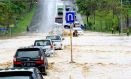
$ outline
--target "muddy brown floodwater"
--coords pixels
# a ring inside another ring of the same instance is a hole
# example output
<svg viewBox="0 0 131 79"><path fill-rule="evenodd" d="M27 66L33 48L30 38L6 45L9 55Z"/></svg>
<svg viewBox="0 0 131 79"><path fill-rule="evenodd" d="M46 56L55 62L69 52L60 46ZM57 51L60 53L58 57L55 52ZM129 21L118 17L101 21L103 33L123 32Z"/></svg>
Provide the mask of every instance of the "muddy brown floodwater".
<svg viewBox="0 0 131 79"><path fill-rule="evenodd" d="M70 44L69 37L65 37L64 43L65 45L65 49L63 50L56 50L54 56L49 58L48 59L49 62L48 75L43 77L46 79L131 79L131 37L121 36L108 34L93 32L87 32L82 36L80 36L76 38L73 38L73 58L75 62L76 63L70 63ZM45 37L45 35L41 34L34 34L36 35L26 36L22 36L15 38L2 41L0 41L1 45L0 46L0 68L11 67L12 65L13 56L15 52L16 49L22 46L25 46L32 45L35 40L38 39L44 39Z"/></svg>

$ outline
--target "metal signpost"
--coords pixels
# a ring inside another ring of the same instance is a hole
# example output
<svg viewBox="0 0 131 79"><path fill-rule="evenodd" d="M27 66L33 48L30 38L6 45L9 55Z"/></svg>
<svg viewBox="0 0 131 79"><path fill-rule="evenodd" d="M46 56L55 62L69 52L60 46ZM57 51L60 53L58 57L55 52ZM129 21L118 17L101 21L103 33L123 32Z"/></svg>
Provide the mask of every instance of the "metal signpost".
<svg viewBox="0 0 131 79"><path fill-rule="evenodd" d="M73 58L72 43L72 28L71 24L73 24L75 20L75 12L67 12L66 15L66 23L69 23L70 25L70 40L71 52L71 62L69 63L74 63Z"/></svg>
<svg viewBox="0 0 131 79"><path fill-rule="evenodd" d="M3 31L4 35L8 29L9 28L0 28L0 31Z"/></svg>
<svg viewBox="0 0 131 79"><path fill-rule="evenodd" d="M10 27L10 36L12 36L12 29L14 26L14 24L11 24Z"/></svg>

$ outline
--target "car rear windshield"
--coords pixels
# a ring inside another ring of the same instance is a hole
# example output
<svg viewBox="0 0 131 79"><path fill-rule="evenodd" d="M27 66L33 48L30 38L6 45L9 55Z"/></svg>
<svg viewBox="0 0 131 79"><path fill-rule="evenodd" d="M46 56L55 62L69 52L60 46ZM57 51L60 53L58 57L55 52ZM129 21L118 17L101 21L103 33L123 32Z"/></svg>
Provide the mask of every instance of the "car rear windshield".
<svg viewBox="0 0 131 79"><path fill-rule="evenodd" d="M82 31L82 29L80 28L73 28L73 30Z"/></svg>
<svg viewBox="0 0 131 79"><path fill-rule="evenodd" d="M31 51L17 51L17 52L16 56L21 57L26 57L35 58L39 57L40 54L39 51L35 51L33 50Z"/></svg>
<svg viewBox="0 0 131 79"><path fill-rule="evenodd" d="M63 18L59 17L56 17L55 20L56 23L63 23ZM58 15L63 15L63 13L58 13Z"/></svg>
<svg viewBox="0 0 131 79"><path fill-rule="evenodd" d="M55 40L61 40L60 36L47 36L46 38L48 39Z"/></svg>
<svg viewBox="0 0 131 79"><path fill-rule="evenodd" d="M51 45L51 44L50 40L38 40L36 41L35 42L35 46L44 46Z"/></svg>
<svg viewBox="0 0 131 79"><path fill-rule="evenodd" d="M31 76L32 72L26 71L15 71L13 72L0 72L0 79L31 79L31 78L32 74Z"/></svg>
<svg viewBox="0 0 131 79"><path fill-rule="evenodd" d="M31 79L30 76L8 76L6 77L0 77L0 79Z"/></svg>
<svg viewBox="0 0 131 79"><path fill-rule="evenodd" d="M58 8L58 10L63 10L63 8Z"/></svg>

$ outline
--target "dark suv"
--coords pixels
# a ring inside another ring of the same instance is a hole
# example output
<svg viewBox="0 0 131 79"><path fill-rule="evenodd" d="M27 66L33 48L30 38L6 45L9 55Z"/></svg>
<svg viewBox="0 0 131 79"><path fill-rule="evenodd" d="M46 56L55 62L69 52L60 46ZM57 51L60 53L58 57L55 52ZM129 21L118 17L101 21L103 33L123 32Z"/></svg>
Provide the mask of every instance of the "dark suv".
<svg viewBox="0 0 131 79"><path fill-rule="evenodd" d="M1 69L0 72L0 79L44 79L42 75L37 68L9 68L7 69Z"/></svg>
<svg viewBox="0 0 131 79"><path fill-rule="evenodd" d="M14 67L36 67L42 72L45 74L46 74L46 70L48 66L47 58L45 56L42 49L40 48L21 48L17 50L13 60L13 63Z"/></svg>

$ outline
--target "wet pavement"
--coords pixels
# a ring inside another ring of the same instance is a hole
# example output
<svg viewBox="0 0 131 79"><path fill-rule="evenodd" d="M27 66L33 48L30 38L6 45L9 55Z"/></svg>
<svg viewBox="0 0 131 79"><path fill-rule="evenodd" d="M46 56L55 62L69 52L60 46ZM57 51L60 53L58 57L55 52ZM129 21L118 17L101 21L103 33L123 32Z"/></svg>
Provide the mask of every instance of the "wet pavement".
<svg viewBox="0 0 131 79"><path fill-rule="evenodd" d="M58 2L58 0L39 0L36 12L34 17L33 18L32 22L30 26L30 32L41 32L44 33L42 32L46 33L50 31L53 26L55 20L56 10L56 5Z"/></svg>

